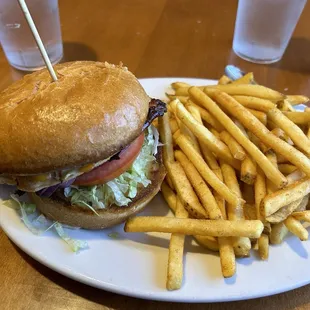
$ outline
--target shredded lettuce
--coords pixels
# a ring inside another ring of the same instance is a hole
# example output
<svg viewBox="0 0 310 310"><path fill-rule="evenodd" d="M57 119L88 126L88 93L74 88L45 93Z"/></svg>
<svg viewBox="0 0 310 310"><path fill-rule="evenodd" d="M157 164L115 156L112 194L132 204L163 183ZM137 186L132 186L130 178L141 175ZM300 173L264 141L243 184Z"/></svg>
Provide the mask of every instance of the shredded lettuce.
<svg viewBox="0 0 310 310"><path fill-rule="evenodd" d="M4 201L3 204L8 207L12 208L15 210L20 211L21 219L25 225L33 234L37 235L41 235L46 232L54 228L58 235L69 245L71 249L75 252L88 248L87 242L71 238L66 233L63 228L71 228L71 227L63 225L55 221L48 220L43 214L38 214L35 204L27 203L19 200L17 196L11 194L11 199Z"/></svg>
<svg viewBox="0 0 310 310"><path fill-rule="evenodd" d="M56 231L61 238L67 243L73 252L77 252L82 249L88 248L88 245L86 241L79 240L75 239L73 239L67 235L67 234L64 230L61 224L57 222L55 222L54 226Z"/></svg>
<svg viewBox="0 0 310 310"><path fill-rule="evenodd" d="M159 143L159 135L157 130L154 126L149 126L141 151L133 163L129 170L122 174L118 177L104 184L89 186L71 186L64 189L64 195L70 199L72 204L83 207L87 207L97 214L94 208L99 209L103 209L113 204L120 206L126 206L130 203L132 199L136 197L138 186L141 185L147 187L151 182L146 175L150 164L155 161L154 155L156 154Z"/></svg>

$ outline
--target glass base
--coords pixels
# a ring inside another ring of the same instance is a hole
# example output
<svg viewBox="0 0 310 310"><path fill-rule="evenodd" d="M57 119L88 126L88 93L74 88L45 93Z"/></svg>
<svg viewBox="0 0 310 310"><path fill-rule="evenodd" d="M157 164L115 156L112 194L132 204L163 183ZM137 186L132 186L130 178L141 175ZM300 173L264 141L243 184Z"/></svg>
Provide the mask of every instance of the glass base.
<svg viewBox="0 0 310 310"><path fill-rule="evenodd" d="M27 71L32 72L40 70L46 68L46 66L45 65L36 67L26 67L15 64L9 62L12 67L19 70L23 71ZM63 54L61 54L58 58L53 61L51 61L52 65L55 65L61 61L63 57Z"/></svg>
<svg viewBox="0 0 310 310"><path fill-rule="evenodd" d="M274 63L280 60L281 60L282 56L276 58L270 59L260 59L252 58L246 55L239 52L233 48L234 53L241 58L249 62L260 64L269 64Z"/></svg>

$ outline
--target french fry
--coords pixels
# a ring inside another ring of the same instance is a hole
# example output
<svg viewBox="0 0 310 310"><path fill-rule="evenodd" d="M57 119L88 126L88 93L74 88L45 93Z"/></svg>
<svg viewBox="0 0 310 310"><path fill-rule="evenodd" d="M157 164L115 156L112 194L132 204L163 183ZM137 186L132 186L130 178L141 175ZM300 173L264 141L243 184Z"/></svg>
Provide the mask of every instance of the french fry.
<svg viewBox="0 0 310 310"><path fill-rule="evenodd" d="M207 86L204 88L204 92L209 95L212 96L214 90L218 90L222 92L224 92L230 95L243 95L250 96L277 101L284 99L284 95L278 92L266 87L260 85L240 84L242 85L226 84L228 85L223 85Z"/></svg>
<svg viewBox="0 0 310 310"><path fill-rule="evenodd" d="M269 223L273 223L273 224L282 222L283 221L297 209L301 202L302 202L303 198L301 198L285 206L269 216L266 217L266 219Z"/></svg>
<svg viewBox="0 0 310 310"><path fill-rule="evenodd" d="M259 120L262 124L266 126L267 124L267 116L265 112L264 114L264 112L251 109L247 108L248 111Z"/></svg>
<svg viewBox="0 0 310 310"><path fill-rule="evenodd" d="M293 142L287 134L281 129L277 127L278 128L273 128L270 132L279 138L291 145L295 144Z"/></svg>
<svg viewBox="0 0 310 310"><path fill-rule="evenodd" d="M251 204L245 203L243 207L244 217L247 220L256 220L257 218L256 213L256 209L254 204Z"/></svg>
<svg viewBox="0 0 310 310"><path fill-rule="evenodd" d="M128 219L124 228L125 232L153 232L174 233L178 233L186 235L198 235L220 237L228 237L232 236L241 237L256 238L260 237L264 227L261 221L257 220L252 221L242 220L235 221L219 220L212 220L190 219L154 216L139 216Z"/></svg>
<svg viewBox="0 0 310 310"><path fill-rule="evenodd" d="M294 171L288 175L287 174L288 185L290 185L296 182L297 181L301 180L304 176L305 178L305 174L299 170L296 170Z"/></svg>
<svg viewBox="0 0 310 310"><path fill-rule="evenodd" d="M284 223L282 221L281 223L273 225L272 225L270 237L270 243L273 244L281 244L283 241L288 232L288 230Z"/></svg>
<svg viewBox="0 0 310 310"><path fill-rule="evenodd" d="M254 77L253 73L251 72L249 72L238 79L231 82L231 84L237 85L240 84L255 84Z"/></svg>
<svg viewBox="0 0 310 310"><path fill-rule="evenodd" d="M165 181L164 181L161 186L161 191L163 195L171 210L175 213L176 211L177 197L175 194ZM217 251L219 250L218 243L217 239L215 237L194 235L194 237L198 244L208 249L213 251Z"/></svg>
<svg viewBox="0 0 310 310"><path fill-rule="evenodd" d="M294 112L295 110L288 100L287 99L283 99L285 100L278 101L277 106L281 111L290 111Z"/></svg>
<svg viewBox="0 0 310 310"><path fill-rule="evenodd" d="M245 201L249 204L254 204L255 202L255 198L254 187L255 186L244 183L242 185L242 196Z"/></svg>
<svg viewBox="0 0 310 310"><path fill-rule="evenodd" d="M223 85L231 83L232 81L228 76L224 75L218 80L218 85Z"/></svg>
<svg viewBox="0 0 310 310"><path fill-rule="evenodd" d="M297 219L292 216L289 216L284 222L288 230L295 235L302 241L304 241L308 239L308 232Z"/></svg>
<svg viewBox="0 0 310 310"><path fill-rule="evenodd" d="M183 152L179 151L175 151L175 157L180 164L183 168L189 180L201 202L203 206L206 210L208 214L210 219L221 219L222 217L221 212L216 202L214 197L209 188L195 167L187 157L185 156Z"/></svg>
<svg viewBox="0 0 310 310"><path fill-rule="evenodd" d="M243 182L251 185L254 184L257 174L257 166L255 162L248 156L247 155L243 161L242 160L241 167L240 178Z"/></svg>
<svg viewBox="0 0 310 310"><path fill-rule="evenodd" d="M306 195L310 193L310 179L306 177L290 185L285 188L273 193L268 195L263 199L262 204L264 211L266 217L274 213L283 207L297 200L302 198Z"/></svg>
<svg viewBox="0 0 310 310"><path fill-rule="evenodd" d="M174 190L175 189L172 181L169 175L166 174L165 181L166 179L167 183L172 190Z"/></svg>
<svg viewBox="0 0 310 310"><path fill-rule="evenodd" d="M310 154L310 142L309 140L300 128L287 118L282 112L275 108L275 109L270 110L268 113L268 118L283 130L292 140L296 146L297 146L308 154Z"/></svg>
<svg viewBox="0 0 310 310"><path fill-rule="evenodd" d="M166 95L170 100L171 101L176 100L174 99L178 99L182 104L186 104L188 100L188 96L178 96L166 93ZM169 107L169 104L168 105Z"/></svg>
<svg viewBox="0 0 310 310"><path fill-rule="evenodd" d="M159 131L161 139L164 145L163 150L163 159L165 166L169 164L170 162L174 162L174 155L172 137L169 120L168 114L167 113L163 115L165 116L160 117L159 120Z"/></svg>
<svg viewBox="0 0 310 310"><path fill-rule="evenodd" d="M230 150L231 153L235 159L240 160L244 160L246 156L246 154L244 150L236 140L226 131L222 131L220 134L220 137L223 142L227 145Z"/></svg>
<svg viewBox="0 0 310 310"><path fill-rule="evenodd" d="M236 175L235 171L232 167L221 160L220 163L222 173L225 184L239 197L241 197L241 193L238 181ZM243 257L248 256L251 248L251 241L247 238L242 238L233 238L232 240L235 254L239 257ZM226 206L227 218L232 221L240 220L244 219L243 206L238 206L228 203Z"/></svg>
<svg viewBox="0 0 310 310"><path fill-rule="evenodd" d="M169 122L172 135L173 134L179 129L178 123L177 123L176 119L171 119L170 117Z"/></svg>
<svg viewBox="0 0 310 310"><path fill-rule="evenodd" d="M202 157L198 154L188 141L186 137L181 135L177 140L177 143L186 156L189 158L205 181L216 191L225 198L225 200L232 204L232 205L237 206L241 205L243 201L232 192L224 183L220 181L214 173L207 165L204 161Z"/></svg>
<svg viewBox="0 0 310 310"><path fill-rule="evenodd" d="M175 82L171 84L171 87L176 90L176 89L186 87L190 87L190 84L183 82Z"/></svg>
<svg viewBox="0 0 310 310"><path fill-rule="evenodd" d="M247 108L256 110L264 112L268 112L268 111L276 106L273 102L268 100L255 97L238 95L240 96L233 96L237 101L245 107Z"/></svg>
<svg viewBox="0 0 310 310"><path fill-rule="evenodd" d="M207 211L209 215L210 219L216 220L217 219L222 219L223 217L214 197L208 187L203 180L194 166L181 151L176 151L175 154L176 159L180 162L183 168L195 190L201 202ZM225 237L219 237L218 240L220 256L223 275L225 277L229 277L233 275L235 271L235 258L232 245L230 239Z"/></svg>
<svg viewBox="0 0 310 310"><path fill-rule="evenodd" d="M209 236L205 236L195 235L194 237L196 241L199 245L212 251L217 252L219 251L218 239L214 237Z"/></svg>
<svg viewBox="0 0 310 310"><path fill-rule="evenodd" d="M172 162L174 163L169 163L166 167L169 176L170 176L177 193L181 200L185 208L190 214L196 218L209 218L207 213L199 201L181 165L176 162Z"/></svg>
<svg viewBox="0 0 310 310"><path fill-rule="evenodd" d="M224 159L237 169L240 165L237 160L233 158L227 146L219 139L212 134L207 128L202 125L186 110L184 106L175 102L176 108L176 112L177 116L195 135L198 139L209 147L209 149L220 157Z"/></svg>
<svg viewBox="0 0 310 310"><path fill-rule="evenodd" d="M168 290L175 290L180 288L182 284L183 278L183 265L184 247L185 235L177 233L173 233L170 238L168 259L167 278L166 286ZM175 216L178 218L188 218L188 212L184 208L180 200L178 198L176 205L176 209Z"/></svg>
<svg viewBox="0 0 310 310"><path fill-rule="evenodd" d="M263 260L267 260L269 255L269 238L266 234L262 234L260 238L258 240L258 247L259 255Z"/></svg>
<svg viewBox="0 0 310 310"><path fill-rule="evenodd" d="M290 145L286 143L269 132L269 130L241 105L235 100L227 94L223 93L216 92L215 96L217 101L227 109L247 128L265 144L271 147L275 152L280 154L287 158L289 161L298 167L308 175L310 176L310 162L308 158L302 153ZM285 177L278 171L281 182L278 186L280 188L286 185ZM269 173L267 174L262 165L258 163L265 173L268 178ZM253 159L255 157L252 155Z"/></svg>
<svg viewBox="0 0 310 310"><path fill-rule="evenodd" d="M188 87L180 87L176 89L175 90L175 95L178 96L188 96Z"/></svg>
<svg viewBox="0 0 310 310"><path fill-rule="evenodd" d="M226 278L232 277L235 274L236 270L236 266L234 249L232 245L231 238L227 237L220 237L222 238L218 238L220 257L221 267L223 276Z"/></svg>
<svg viewBox="0 0 310 310"><path fill-rule="evenodd" d="M285 97L287 98L287 100L291 103L289 104L296 106L294 105L304 104L308 102L309 100L310 99L306 96L298 95L289 95Z"/></svg>
<svg viewBox="0 0 310 310"><path fill-rule="evenodd" d="M212 127L218 131L222 131L223 130L223 126L217 121L217 119L212 116L207 110L196 104L191 101L187 101L189 102L185 105L187 109L189 105L190 106L194 106L198 108L201 116L202 120L207 123Z"/></svg>
<svg viewBox="0 0 310 310"><path fill-rule="evenodd" d="M310 123L310 113L308 112L302 112L304 113L298 112L290 112L284 111L283 114L290 120L294 123L298 125L305 125Z"/></svg>
<svg viewBox="0 0 310 310"><path fill-rule="evenodd" d="M257 176L255 180L254 187L254 193L255 201L256 213L257 219L261 219L265 216L261 215L260 207L261 203L261 202L266 195L266 180L265 176L263 172L259 167L257 170Z"/></svg>
<svg viewBox="0 0 310 310"><path fill-rule="evenodd" d="M267 177L273 182L280 188L285 186L287 182L285 177L271 164L263 153L251 142L228 116L220 109L216 103L200 90L197 88L193 87L189 89L190 97L195 101L199 101L202 106L203 104L208 111L215 116L226 129L238 142L248 153L257 163L263 170ZM260 125L264 127L250 112L243 108L246 112L250 114ZM309 165L309 173L310 171L310 163Z"/></svg>
<svg viewBox="0 0 310 310"><path fill-rule="evenodd" d="M296 208L294 212L305 211L308 205L309 201L309 194L305 196L304 196L301 202L297 208Z"/></svg>
<svg viewBox="0 0 310 310"><path fill-rule="evenodd" d="M310 211L308 210L304 210L306 211L301 211L293 212L292 215L295 219L299 221L303 221L310 222Z"/></svg>

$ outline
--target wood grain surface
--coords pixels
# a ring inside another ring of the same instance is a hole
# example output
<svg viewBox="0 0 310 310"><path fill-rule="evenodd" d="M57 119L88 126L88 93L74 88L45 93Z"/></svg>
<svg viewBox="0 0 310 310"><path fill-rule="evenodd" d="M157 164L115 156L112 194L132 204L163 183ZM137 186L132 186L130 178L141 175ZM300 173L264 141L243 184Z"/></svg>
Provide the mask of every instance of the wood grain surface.
<svg viewBox="0 0 310 310"><path fill-rule="evenodd" d="M154 1L144 0L59 0L65 55L64 60L96 60L117 63L121 61L139 77L164 77L175 76L182 77L219 78L226 64L235 64L247 71L253 71L259 82L285 93L310 95L310 4L307 4L284 56L280 62L270 65L257 65L243 61L234 54L231 48L237 4L235 0L216 1L212 0L158 0ZM253 310L264 309L310 309L310 285L293 291L270 297L253 300L219 304L179 304L148 301L117 295L89 287L57 274L34 260L14 246L0 228L0 309L16 310L23 309L39 310L66 309L144 309L152 310L159 309L223 309L238 310L249 309ZM0 91L24 74L9 67L4 55L0 49Z"/></svg>

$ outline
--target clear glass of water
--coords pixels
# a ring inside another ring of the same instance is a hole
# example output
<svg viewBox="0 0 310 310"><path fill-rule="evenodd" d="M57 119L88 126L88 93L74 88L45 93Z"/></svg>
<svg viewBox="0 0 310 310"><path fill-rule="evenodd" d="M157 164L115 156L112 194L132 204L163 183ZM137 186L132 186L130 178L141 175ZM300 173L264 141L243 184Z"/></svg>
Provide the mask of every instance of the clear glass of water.
<svg viewBox="0 0 310 310"><path fill-rule="evenodd" d="M43 59L20 7L17 0L0 0L0 41L4 52L10 64L14 67L21 70L32 71L38 70L45 67ZM60 25L58 5L58 0L27 0L27 5L47 52L52 64L58 63L61 59L63 55L63 49Z"/></svg>
<svg viewBox="0 0 310 310"><path fill-rule="evenodd" d="M238 56L248 61L256 63L264 63L266 64L275 62L281 59L287 46L307 0L239 0L238 7L233 44L233 50Z"/></svg>

